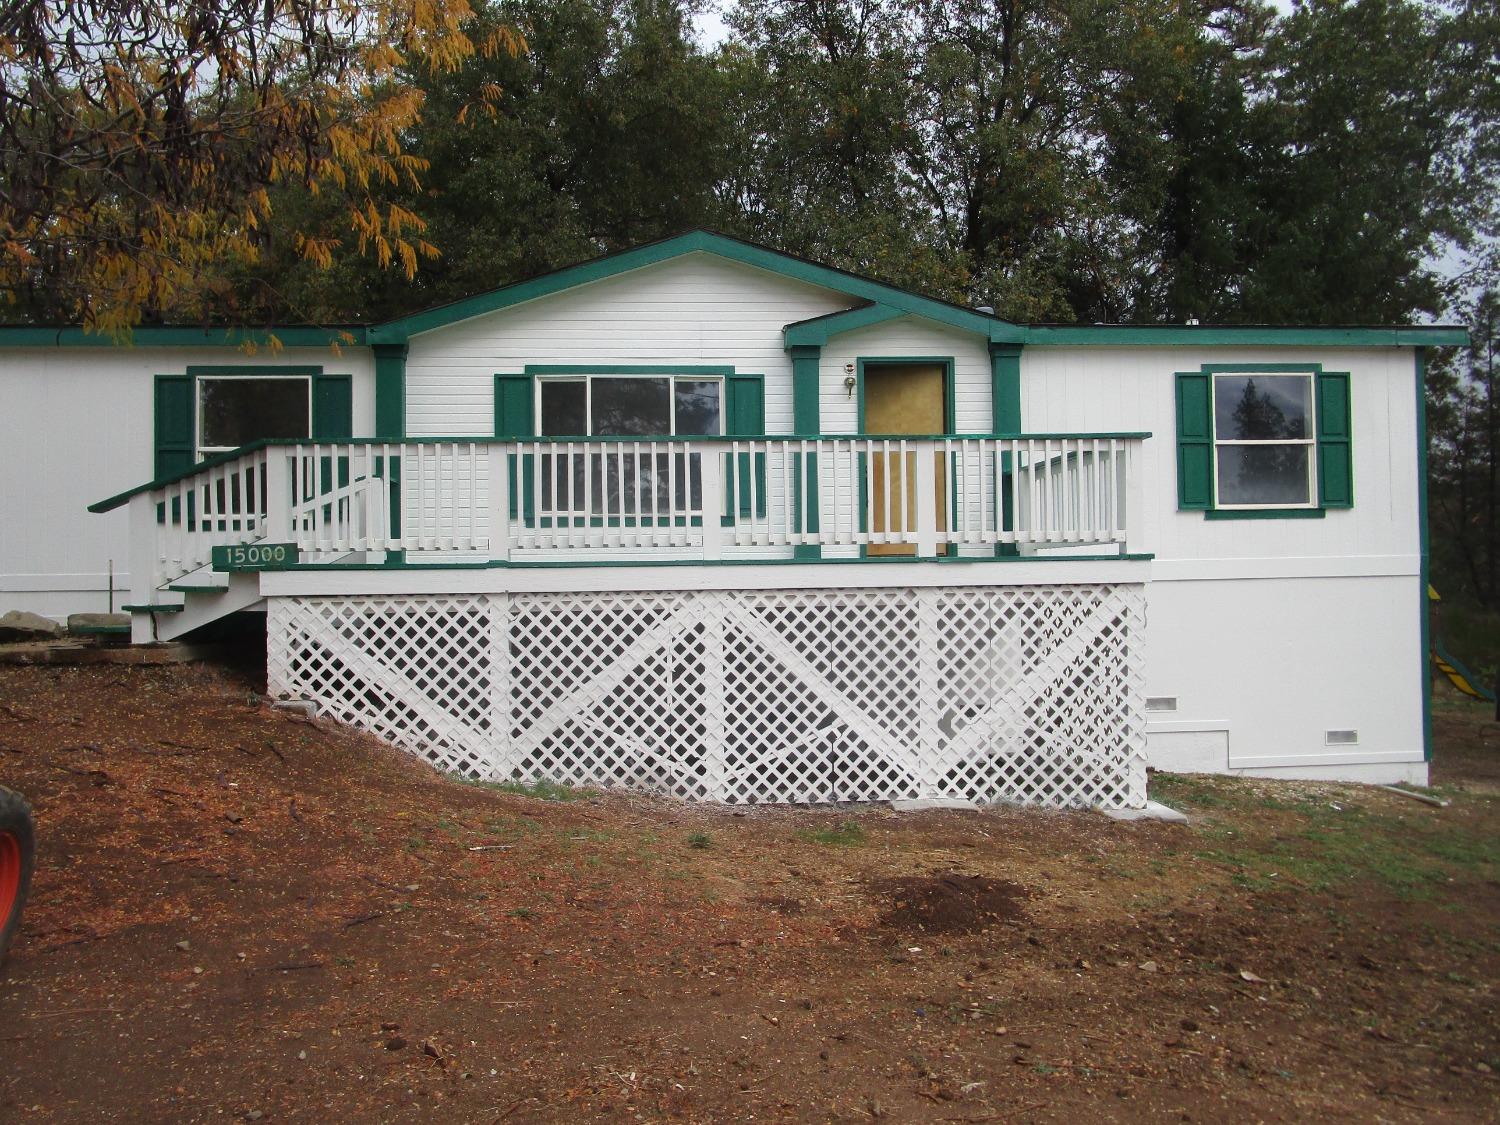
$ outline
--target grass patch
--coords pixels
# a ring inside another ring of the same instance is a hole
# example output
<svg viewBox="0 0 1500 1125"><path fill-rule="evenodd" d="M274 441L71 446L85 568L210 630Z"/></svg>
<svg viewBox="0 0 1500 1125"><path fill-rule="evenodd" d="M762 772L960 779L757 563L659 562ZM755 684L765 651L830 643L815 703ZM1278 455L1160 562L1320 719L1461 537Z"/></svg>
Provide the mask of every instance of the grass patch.
<svg viewBox="0 0 1500 1125"><path fill-rule="evenodd" d="M1476 832L1459 820L1377 811L1346 803L1341 809L1323 801L1279 802L1285 816L1240 824L1240 829L1210 824L1199 830L1204 841L1213 845L1195 853L1196 858L1228 870L1232 883L1255 892L1293 887L1322 892L1340 886L1364 883L1381 884L1402 899L1428 900L1452 880L1491 881L1500 876L1500 840Z"/></svg>
<svg viewBox="0 0 1500 1125"><path fill-rule="evenodd" d="M447 775L462 784L546 801L561 802L590 798L599 795L597 790L581 788L543 778L531 782L511 781L489 781L454 772Z"/></svg>
<svg viewBox="0 0 1500 1125"><path fill-rule="evenodd" d="M861 847L867 840L866 834L857 821L847 820L830 828L807 831L800 833L803 839L828 846L847 847Z"/></svg>
<svg viewBox="0 0 1500 1125"><path fill-rule="evenodd" d="M687 842L689 847L702 850L707 849L711 846L711 840L708 834L701 832L694 832L687 837Z"/></svg>

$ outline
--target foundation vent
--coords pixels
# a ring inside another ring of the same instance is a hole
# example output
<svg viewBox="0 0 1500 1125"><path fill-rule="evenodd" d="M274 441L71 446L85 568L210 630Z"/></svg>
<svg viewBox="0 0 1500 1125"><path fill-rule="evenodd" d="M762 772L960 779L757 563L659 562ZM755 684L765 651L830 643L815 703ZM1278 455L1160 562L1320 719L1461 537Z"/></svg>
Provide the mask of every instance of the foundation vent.
<svg viewBox="0 0 1500 1125"><path fill-rule="evenodd" d="M1325 746L1354 745L1358 743L1358 731L1351 729L1343 729L1341 730L1326 730L1325 735Z"/></svg>
<svg viewBox="0 0 1500 1125"><path fill-rule="evenodd" d="M1145 701L1145 711L1150 712L1175 712L1178 708L1178 697L1158 696L1156 697L1147 697Z"/></svg>

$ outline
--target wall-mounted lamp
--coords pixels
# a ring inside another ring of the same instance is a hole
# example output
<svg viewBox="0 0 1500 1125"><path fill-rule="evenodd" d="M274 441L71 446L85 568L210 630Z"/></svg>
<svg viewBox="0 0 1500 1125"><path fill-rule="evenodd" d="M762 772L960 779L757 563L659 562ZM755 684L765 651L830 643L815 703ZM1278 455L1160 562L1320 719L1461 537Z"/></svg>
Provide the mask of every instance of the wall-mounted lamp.
<svg viewBox="0 0 1500 1125"><path fill-rule="evenodd" d="M852 398L856 387L856 378L852 375L845 377L844 384L847 393L847 397Z"/></svg>

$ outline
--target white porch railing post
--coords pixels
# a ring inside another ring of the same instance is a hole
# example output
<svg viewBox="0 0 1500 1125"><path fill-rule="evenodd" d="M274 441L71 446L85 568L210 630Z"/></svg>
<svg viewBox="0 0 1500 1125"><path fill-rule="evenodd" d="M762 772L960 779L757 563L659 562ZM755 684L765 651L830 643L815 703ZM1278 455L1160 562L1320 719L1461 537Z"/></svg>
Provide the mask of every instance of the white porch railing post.
<svg viewBox="0 0 1500 1125"><path fill-rule="evenodd" d="M915 553L917 557L935 557L937 553L937 518L935 458L936 443L929 441L916 442L914 483L916 504L915 513L915 532L916 540ZM904 485L905 472L893 477Z"/></svg>
<svg viewBox="0 0 1500 1125"><path fill-rule="evenodd" d="M508 443L490 443L485 447L488 460L488 509L489 555L492 560L504 561L510 558L510 487L509 458L514 447Z"/></svg>
<svg viewBox="0 0 1500 1125"><path fill-rule="evenodd" d="M291 526L291 484L289 468L289 458L297 453L297 447L270 445L265 450L266 464L263 537L272 542L295 542L302 547L302 538L297 529Z"/></svg>
<svg viewBox="0 0 1500 1125"><path fill-rule="evenodd" d="M128 508L130 543L129 559L130 573L130 605L149 605L154 599L157 582L157 563L159 552L157 544L158 528L156 515L157 493L143 492L131 497ZM139 644L153 641L151 614L137 613L132 616L132 643Z"/></svg>
<svg viewBox="0 0 1500 1125"><path fill-rule="evenodd" d="M705 561L716 561L722 557L721 517L723 506L722 452L718 444L711 444L698 455L701 496L702 556ZM692 454L684 456L684 471L689 472L692 462ZM685 488L690 504L691 500L690 486Z"/></svg>
<svg viewBox="0 0 1500 1125"><path fill-rule="evenodd" d="M1126 554L1145 553L1145 515L1143 468L1140 442L1123 442L1121 448L1124 464L1124 493L1121 520L1124 532L1123 550Z"/></svg>

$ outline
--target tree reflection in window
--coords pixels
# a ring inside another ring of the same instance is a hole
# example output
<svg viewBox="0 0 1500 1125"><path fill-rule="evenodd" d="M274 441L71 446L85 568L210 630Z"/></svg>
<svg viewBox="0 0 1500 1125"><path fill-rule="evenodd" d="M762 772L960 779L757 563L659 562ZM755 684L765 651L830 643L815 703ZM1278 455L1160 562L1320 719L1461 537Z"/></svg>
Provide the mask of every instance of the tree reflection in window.
<svg viewBox="0 0 1500 1125"><path fill-rule="evenodd" d="M1312 374L1260 375L1224 374L1214 377L1217 501L1220 507L1306 506L1312 502Z"/></svg>

